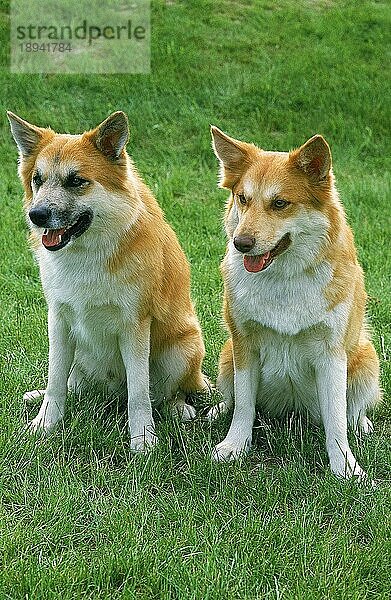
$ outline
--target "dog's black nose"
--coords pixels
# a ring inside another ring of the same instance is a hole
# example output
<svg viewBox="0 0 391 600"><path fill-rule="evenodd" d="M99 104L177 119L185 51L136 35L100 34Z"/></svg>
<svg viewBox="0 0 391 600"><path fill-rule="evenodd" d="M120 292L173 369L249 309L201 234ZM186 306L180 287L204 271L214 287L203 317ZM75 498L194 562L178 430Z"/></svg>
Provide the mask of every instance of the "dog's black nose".
<svg viewBox="0 0 391 600"><path fill-rule="evenodd" d="M234 245L237 250L243 253L246 253L250 251L254 246L256 241L254 237L243 235L239 235L241 236L236 236L233 240Z"/></svg>
<svg viewBox="0 0 391 600"><path fill-rule="evenodd" d="M42 227L46 226L51 216L51 212L49 208L43 205L32 208L29 212L29 217L32 222L36 225Z"/></svg>

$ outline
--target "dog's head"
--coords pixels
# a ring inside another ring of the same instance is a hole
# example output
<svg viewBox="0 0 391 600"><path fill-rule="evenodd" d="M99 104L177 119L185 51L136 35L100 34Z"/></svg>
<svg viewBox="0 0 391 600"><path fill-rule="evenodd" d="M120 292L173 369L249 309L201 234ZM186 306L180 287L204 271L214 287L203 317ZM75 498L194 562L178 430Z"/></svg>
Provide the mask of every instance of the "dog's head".
<svg viewBox="0 0 391 600"><path fill-rule="evenodd" d="M238 253L244 254L244 267L251 272L259 272L269 268L277 257L294 252L297 265L305 266L318 251L321 243L328 235L330 205L333 192L333 178L331 168L331 154L328 144L321 135L315 135L299 148L291 152L267 152L251 144L231 138L216 127L211 127L214 152L220 162L220 186L231 190L226 212L225 221L227 233Z"/></svg>
<svg viewBox="0 0 391 600"><path fill-rule="evenodd" d="M125 149L129 133L127 117L123 112L115 112L94 129L79 135L58 134L50 129L38 127L29 123L12 113L8 112L11 130L19 151L19 172L25 191L25 206L30 227L41 239L43 245L47 250L54 251L60 250L78 238L93 226L100 229L111 226L107 222L107 212L113 209L112 205L116 195L120 198L129 196L128 159Z"/></svg>

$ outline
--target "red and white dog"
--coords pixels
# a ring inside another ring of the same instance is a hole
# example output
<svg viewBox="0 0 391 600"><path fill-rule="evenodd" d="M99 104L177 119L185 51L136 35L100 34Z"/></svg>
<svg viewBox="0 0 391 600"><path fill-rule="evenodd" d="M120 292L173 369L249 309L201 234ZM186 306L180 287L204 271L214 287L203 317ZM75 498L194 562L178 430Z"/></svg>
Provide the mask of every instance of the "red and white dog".
<svg viewBox="0 0 391 600"><path fill-rule="evenodd" d="M156 441L150 394L156 402L168 400L183 419L193 418L196 410L186 402L186 394L207 388L201 371L204 349L200 328L190 297L189 265L175 235L150 191L140 178L125 149L128 138L128 122L124 112L116 112L94 129L81 135L58 134L51 130L32 125L8 112L12 131L20 156L19 172L25 191L25 206L31 233L31 242L39 264L42 283L48 306L49 368L47 390L33 392L33 396L44 395L42 405L31 425L32 430L49 431L63 418L68 387L78 393L92 382L101 383L107 390L127 392L131 449L135 452L147 451Z"/></svg>
<svg viewBox="0 0 391 600"><path fill-rule="evenodd" d="M251 444L256 404L266 415L277 416L290 411L305 410L324 424L327 448L332 472L341 477L365 476L350 449L347 436L347 423L356 431L367 433L373 429L366 412L380 400L378 359L365 325L366 296L362 270L358 264L353 238L334 184L329 146L322 136L316 135L298 149L289 153L264 151L251 144L233 139L212 126L213 147L221 166L220 186L231 190L225 214L225 226L229 241L222 267L225 289L224 314L231 336L222 350L217 386L225 400L210 410L209 419L234 405L233 417L227 436L214 450L215 460L235 459L248 450Z"/></svg>

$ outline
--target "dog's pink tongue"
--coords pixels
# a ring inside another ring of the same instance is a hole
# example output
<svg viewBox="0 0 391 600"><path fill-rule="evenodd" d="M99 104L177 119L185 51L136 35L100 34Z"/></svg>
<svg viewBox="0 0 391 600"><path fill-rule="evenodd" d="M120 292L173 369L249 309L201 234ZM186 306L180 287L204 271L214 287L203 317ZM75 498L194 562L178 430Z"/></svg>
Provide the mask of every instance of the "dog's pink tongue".
<svg viewBox="0 0 391 600"><path fill-rule="evenodd" d="M258 272L262 270L270 256L270 251L269 251L262 255L251 256L247 255L244 256L244 266L247 271L252 272Z"/></svg>
<svg viewBox="0 0 391 600"><path fill-rule="evenodd" d="M59 245L61 242L61 237L65 231L65 228L61 229L49 230L45 230L44 234L42 236L42 242L45 247L51 247Z"/></svg>

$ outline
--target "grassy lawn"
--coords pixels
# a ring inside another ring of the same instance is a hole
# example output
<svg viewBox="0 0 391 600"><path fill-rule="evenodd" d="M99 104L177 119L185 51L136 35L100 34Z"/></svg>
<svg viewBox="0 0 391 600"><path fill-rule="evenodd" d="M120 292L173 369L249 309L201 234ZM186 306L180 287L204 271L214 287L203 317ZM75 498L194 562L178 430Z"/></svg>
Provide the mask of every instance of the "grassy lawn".
<svg viewBox="0 0 391 600"><path fill-rule="evenodd" d="M150 75L106 76L10 75L7 66L7 9L2 1L1 139L0 210L0 398L0 599L105 598L201 600L242 599L384 599L390 596L391 530L390 452L391 448L390 370L385 361L390 352L390 181L389 164L390 98L390 6L386 1L304 0L232 0L158 1L152 3L152 70ZM132 128L128 151L164 209L191 262L193 295L204 333L207 350L204 371L215 380L218 354L226 335L221 321L221 281L218 267L226 245L221 221L226 193L216 188L217 164L210 147L209 123L215 124L233 136L255 142L266 149L289 150L319 131L331 144L338 185L355 237L370 296L368 310L375 344L381 358L384 402L374 415L375 434L360 444L352 438L352 447L362 466L380 483L374 490L335 480L329 471L323 432L304 420L258 423L254 447L248 459L237 464L215 465L209 459L211 448L227 432L228 418L210 426L199 419L185 426L158 417L159 448L147 458L130 456L124 406L93 395L81 405L70 399L63 429L38 442L23 431L25 422L36 414L40 403L24 404L24 391L44 386L47 368L46 308L36 266L29 250L16 167L17 154L5 116L6 107L34 123L74 133L96 125L115 109L127 111Z"/></svg>

